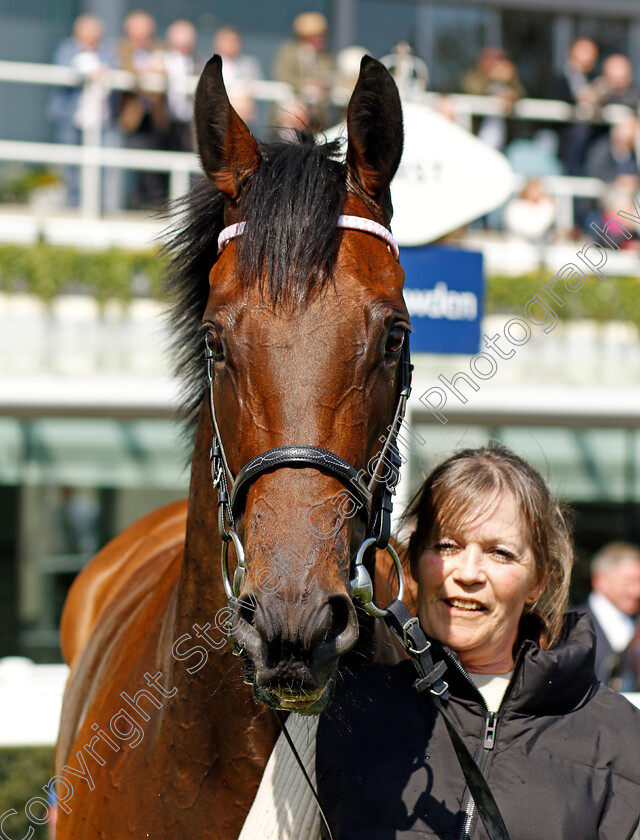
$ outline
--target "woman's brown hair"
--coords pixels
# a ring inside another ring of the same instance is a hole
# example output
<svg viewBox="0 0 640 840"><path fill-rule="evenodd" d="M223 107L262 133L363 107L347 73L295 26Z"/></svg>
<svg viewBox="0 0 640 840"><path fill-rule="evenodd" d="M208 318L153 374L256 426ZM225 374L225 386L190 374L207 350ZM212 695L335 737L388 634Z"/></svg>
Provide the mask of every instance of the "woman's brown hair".
<svg viewBox="0 0 640 840"><path fill-rule="evenodd" d="M559 640L568 599L570 579L574 556L569 526L560 506L552 496L542 476L526 461L502 445L491 443L483 448L461 450L435 468L413 498L403 518L415 525L408 544L407 556L414 567L425 548L439 531L472 522L482 510L490 510L500 494L506 491L513 494L527 529L541 585L539 598L526 610L540 619L538 643L544 650L553 647Z"/></svg>

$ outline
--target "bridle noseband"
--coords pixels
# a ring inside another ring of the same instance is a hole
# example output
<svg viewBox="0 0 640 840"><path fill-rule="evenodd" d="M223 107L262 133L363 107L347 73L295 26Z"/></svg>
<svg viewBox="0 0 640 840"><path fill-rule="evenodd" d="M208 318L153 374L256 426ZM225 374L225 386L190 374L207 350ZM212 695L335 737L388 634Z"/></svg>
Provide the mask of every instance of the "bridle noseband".
<svg viewBox="0 0 640 840"><path fill-rule="evenodd" d="M391 525L392 499L396 488L380 478L383 463L390 464L398 474L401 464L397 441L411 389L411 365L407 331L404 338L399 363L399 395L393 422L384 441L373 475L367 485L362 478L363 473L336 454L316 446L306 445L285 445L268 450L253 458L243 466L235 477L229 467L218 427L213 396L213 352L205 342L210 413L214 431L210 455L213 486L217 491L218 527L222 541L221 560L223 583L230 607L234 605L240 596L245 568L243 546L235 528L235 518L239 515L248 487L260 476L267 472L284 467L312 467L334 476L353 493L366 520L366 535L355 557L350 583L352 596L360 601L367 612L375 616L386 616L388 611L380 608L373 602L373 586L369 573L363 564L365 552L372 546L387 550L393 561L398 577L399 592L396 599L401 601L404 593L404 576L398 555L389 542ZM395 258L399 257L398 247L391 232L379 223L365 217L340 215L337 224L339 228L361 231L384 240ZM247 222L239 222L223 229L218 238L218 253L222 251L231 240L243 234ZM232 581L229 569L228 550L230 541L234 544L237 557L237 565Z"/></svg>

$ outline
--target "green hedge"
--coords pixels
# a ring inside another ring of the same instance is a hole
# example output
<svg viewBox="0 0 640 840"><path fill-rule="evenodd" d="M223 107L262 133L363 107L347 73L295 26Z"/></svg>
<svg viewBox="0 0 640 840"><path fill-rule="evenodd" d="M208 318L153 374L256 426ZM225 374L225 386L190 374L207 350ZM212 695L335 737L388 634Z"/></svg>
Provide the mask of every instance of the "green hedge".
<svg viewBox="0 0 640 840"><path fill-rule="evenodd" d="M0 816L13 808L18 814L7 819L6 829L8 834L17 838L26 836L29 826L33 825L33 840L46 840L48 836L48 825L40 826L30 823L25 813L25 806L32 797L45 796L42 786L47 784L54 774L54 747L36 747L32 748L0 748ZM35 812L40 815L42 810Z"/></svg>
<svg viewBox="0 0 640 840"><path fill-rule="evenodd" d="M614 321L630 321L640 328L640 278L630 277L606 277L602 280L591 276L579 292L566 292L561 281L554 286L554 291L565 303L564 308L555 303L542 291L552 276L550 272L538 272L515 278L496 275L487 278L487 291L485 301L485 311L490 314L507 313L521 315L527 302L537 295L541 295L554 309L560 320L590 319L601 322Z"/></svg>
<svg viewBox="0 0 640 840"><path fill-rule="evenodd" d="M111 299L127 302L136 294L158 298L161 293L164 262L158 252L133 252L113 249L105 251L85 251L68 247L53 246L40 242L29 247L12 245L0 245L0 291L21 291L33 294L46 302L63 293L74 292L91 293L101 305Z"/></svg>
<svg viewBox="0 0 640 840"><path fill-rule="evenodd" d="M162 293L162 277L165 265L159 252L133 252L113 249L100 252L78 250L73 248L53 246L41 242L31 246L0 245L0 291L28 291L48 303L59 294L70 292L91 293L101 305L111 299L127 302L138 294L158 299ZM607 277L602 280L591 278L578 293L558 292L567 303L563 308L557 307L556 312L561 320L588 318L603 322L614 320L629 321L640 327L640 277ZM544 270L515 278L498 275L488 276L485 303L486 313L521 314L526 303L536 294L540 294L552 275Z"/></svg>

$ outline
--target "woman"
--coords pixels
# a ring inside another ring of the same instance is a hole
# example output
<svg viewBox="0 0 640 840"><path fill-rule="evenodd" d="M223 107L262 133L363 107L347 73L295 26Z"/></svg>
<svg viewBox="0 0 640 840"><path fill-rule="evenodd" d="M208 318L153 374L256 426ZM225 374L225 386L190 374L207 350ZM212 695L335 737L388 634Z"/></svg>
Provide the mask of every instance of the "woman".
<svg viewBox="0 0 640 840"><path fill-rule="evenodd" d="M407 552L417 591L418 615L422 629L433 641L433 659L446 661L449 698L443 703L490 786L512 840L631 839L640 819L640 713L624 698L598 683L593 673L594 641L589 619L581 613L565 613L573 554L567 527L541 476L526 462L503 447L491 446L457 453L434 470L412 502L407 515L416 521ZM344 672L331 707L319 720L315 744L318 793L335 840L386 840L390 838L486 838L443 722L428 698L412 690L416 674L409 660L393 666L367 664ZM302 832L299 821L311 820L312 807L279 741L242 836L314 838L320 836L319 819ZM313 763L309 725L296 720L290 724L306 761ZM266 825L264 818L270 797L278 805ZM258 809L264 817L259 830L255 822Z"/></svg>

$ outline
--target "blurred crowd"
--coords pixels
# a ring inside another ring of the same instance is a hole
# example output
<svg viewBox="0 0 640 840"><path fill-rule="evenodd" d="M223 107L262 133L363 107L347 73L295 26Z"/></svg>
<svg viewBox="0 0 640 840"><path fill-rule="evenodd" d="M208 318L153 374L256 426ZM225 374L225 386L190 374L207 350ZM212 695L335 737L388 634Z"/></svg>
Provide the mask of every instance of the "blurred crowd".
<svg viewBox="0 0 640 840"><path fill-rule="evenodd" d="M633 196L640 185L638 163L638 117L640 95L628 57L621 54L601 56L595 42L581 36L570 47L561 73L553 80L546 97L572 105L573 120L563 123L531 123L513 119L514 105L527 94L514 61L503 48L487 47L480 52L476 64L463 74L458 92L497 98L503 105L495 114L474 117L471 128L481 140L508 155L515 172L524 177L525 187L502 212L480 222L483 226L498 227L534 243L543 243L558 235L555 199L544 189L543 178L554 175L585 176L599 179L607 185L600 199L575 198L574 207L575 230L559 232L565 236L583 236L593 225L604 226L620 210L631 210ZM53 62L72 67L86 79L99 79L108 69L119 68L135 75L135 90L111 93L102 103L102 143L140 149L191 151L193 147L191 128L192 96L182 80L199 73L208 57L197 54L195 26L187 19L173 21L160 41L152 14L135 10L124 19L122 37L114 45L105 42L102 20L89 14L76 19L71 36L58 45ZM289 84L294 96L286 105L269 107L261 126L256 125L255 84L266 76L258 59L244 52L241 33L231 26L220 26L213 38L210 51L223 57L223 75L235 109L262 139L286 138L299 128L323 128L339 120L355 83L364 47L352 46L334 56L328 48L328 22L319 12L304 12L293 18L291 38L278 48L269 78ZM103 181L104 209L148 209L167 197L168 175L158 172L130 173L124 191L112 174ZM85 88L71 87L59 89L51 100L49 112L59 142L78 143L90 118ZM404 89L408 83L426 86L428 69L403 43L387 61ZM610 234L623 248L636 245L635 226L623 230L619 224ZM79 202L78 170L73 166L67 176L68 204ZM443 95L439 110L448 117L456 117L455 105ZM160 75L166 84L157 84Z"/></svg>
<svg viewBox="0 0 640 840"><path fill-rule="evenodd" d="M175 20L167 29L162 40L158 39L156 21L147 11L134 11L124 19L122 37L114 45L105 42L103 21L92 15L83 15L76 19L71 36L58 45L53 58L55 64L71 67L87 80L99 80L110 68L131 72L136 79L134 90L105 95L102 105L102 144L107 145L124 145L130 148L175 151L193 151L191 126L192 95L183 80L200 73L208 57L196 52L197 33L194 25L186 19ZM307 12L298 15L293 22L292 39L281 45L275 59L272 78L290 85L295 97L285 107L273 108L269 116L273 136L287 137L297 129L324 126L341 115L328 96L333 89L338 89L336 101L340 103L340 87L346 87L345 103L357 77L359 59L366 51L352 48L336 58L327 50L327 20L321 13ZM255 83L263 78L263 70L257 58L244 53L242 35L233 26L222 26L215 32L210 51L223 58L223 75L232 104L243 119L251 126L256 118ZM82 132L95 114L89 113L86 88L70 87L58 89L50 102L49 115L59 142L76 144L81 142ZM131 209L143 209L155 206L167 197L167 174L149 171L134 173L126 191L125 206ZM68 203L75 206L79 200L78 172L74 166L67 175ZM118 197L112 196L105 178L104 203L106 210L117 209Z"/></svg>
<svg viewBox="0 0 640 840"><path fill-rule="evenodd" d="M555 222L554 200L545 191L540 179L546 176L561 175L596 178L604 182L606 187L600 200L577 197L574 201L575 230L563 232L578 238L584 234L593 234L593 225L603 227L621 210L631 210L633 196L640 186L638 160L640 90L636 84L630 59L621 53L600 57L597 44L589 38L581 37L575 40L568 51L561 73L554 78L545 98L566 102L573 107L573 119L566 123L542 125L531 137L521 137L521 123L509 119L516 101L526 95L516 66L505 50L491 47L482 50L475 66L464 74L461 84L462 92L473 95L491 95L503 101L503 114L478 119L473 128L481 139L507 154L516 172L529 177L523 191L506 209L502 221L506 230L534 242L542 242L549 238ZM619 247L633 247L638 239L632 223L625 228L618 224L610 232Z"/></svg>

